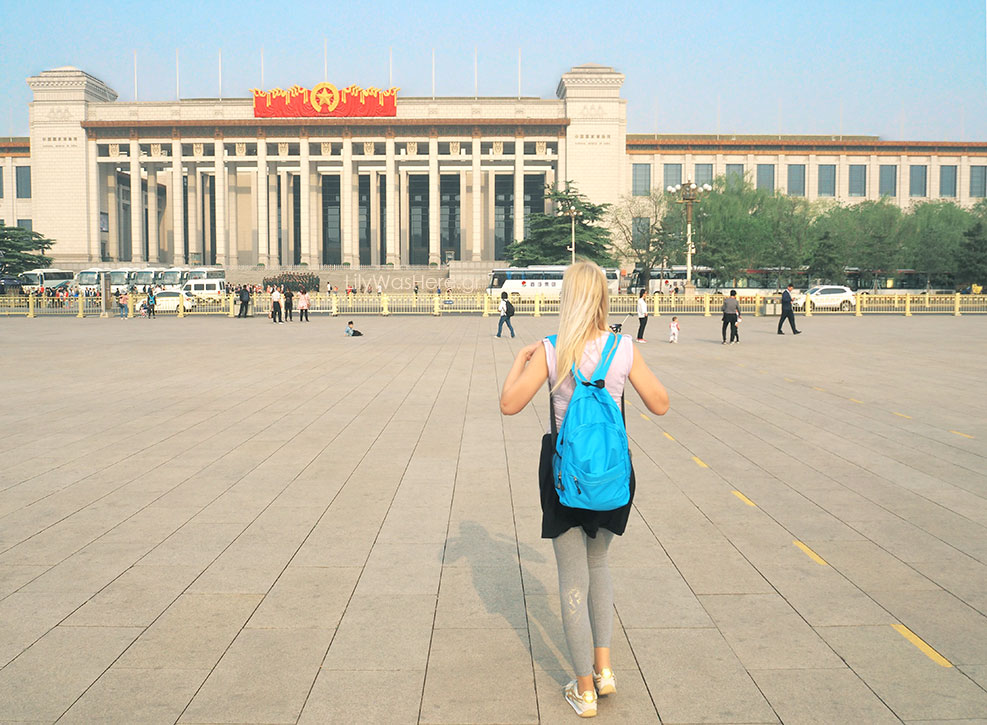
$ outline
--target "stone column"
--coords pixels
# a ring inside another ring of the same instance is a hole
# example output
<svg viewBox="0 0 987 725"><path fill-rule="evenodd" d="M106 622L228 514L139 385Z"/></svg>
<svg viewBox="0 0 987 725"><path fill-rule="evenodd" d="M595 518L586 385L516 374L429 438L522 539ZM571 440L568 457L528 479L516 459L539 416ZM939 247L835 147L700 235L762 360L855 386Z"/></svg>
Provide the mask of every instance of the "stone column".
<svg viewBox="0 0 987 725"><path fill-rule="evenodd" d="M281 174L275 164L272 173L268 175L269 182L268 203L268 226L269 238L268 247L269 263L271 267L279 266L279 256L280 252L278 214L279 196L277 180L281 178ZM271 184L271 179L276 182Z"/></svg>
<svg viewBox="0 0 987 725"><path fill-rule="evenodd" d="M216 252L216 236L211 234L215 221L214 213L215 203L210 204L209 194L212 193L214 201L216 192L215 176L207 174L204 169L199 169L199 186L202 191L202 259L200 264L205 265L210 264ZM208 181L211 177L212 182Z"/></svg>
<svg viewBox="0 0 987 725"><path fill-rule="evenodd" d="M130 207L131 239L131 261L144 263L143 249L142 218L143 207L142 192L142 185L139 156L140 152L139 145L135 134L132 134L129 146L130 176Z"/></svg>
<svg viewBox="0 0 987 725"><path fill-rule="evenodd" d="M380 254L380 246L379 242L380 238L379 219L380 215L379 184L379 173L376 171L370 171L370 187L369 206L368 210L370 225L370 263L373 267L381 265Z"/></svg>
<svg viewBox="0 0 987 725"><path fill-rule="evenodd" d="M569 180L567 177L567 167L566 163L567 151L567 144L566 131L564 128L559 131L558 146L558 180L560 189L564 189L565 182Z"/></svg>
<svg viewBox="0 0 987 725"><path fill-rule="evenodd" d="M157 187L156 171L154 167L149 165L147 171L147 187L148 201L147 208L148 230L148 255L147 259L148 263L156 264L159 260L158 218Z"/></svg>
<svg viewBox="0 0 987 725"><path fill-rule="evenodd" d="M257 254L258 263L267 267L269 263L268 192L269 186L267 164L267 148L266 137L258 133L255 190L255 201L257 213L256 221L257 231Z"/></svg>
<svg viewBox="0 0 987 725"><path fill-rule="evenodd" d="M229 252L228 239L226 229L226 205L228 189L225 161L225 149L221 132L217 132L214 142L214 169L216 248L216 263L221 266L226 265Z"/></svg>
<svg viewBox="0 0 987 725"><path fill-rule="evenodd" d="M108 225L108 255L111 261L121 261L120 252L119 198L118 193L118 172L116 162L109 166L106 179L107 193Z"/></svg>
<svg viewBox="0 0 987 725"><path fill-rule="evenodd" d="M184 251L183 194L182 152L180 139L175 138L172 143L172 185L171 202L173 218L173 257L172 264L179 267L184 263L185 255Z"/></svg>
<svg viewBox="0 0 987 725"><path fill-rule="evenodd" d="M440 229L440 183L438 151L438 141L437 132L433 129L429 131L428 152L429 204L429 220L428 261L429 265L436 265L441 264Z"/></svg>
<svg viewBox="0 0 987 725"><path fill-rule="evenodd" d="M470 257L472 261L480 261L482 257L483 245L482 204L482 196L483 182L480 164L481 160L481 138L478 132L474 131L471 150L471 191L472 215L471 253Z"/></svg>
<svg viewBox="0 0 987 725"><path fill-rule="evenodd" d="M230 266L238 264L239 251L238 247L239 233L238 215L239 167L235 165L227 173L229 184L229 196L227 214L229 235L228 250L226 264Z"/></svg>
<svg viewBox="0 0 987 725"><path fill-rule="evenodd" d="M523 240L524 236L524 140L519 129L515 136L514 175L513 214L514 218L512 242Z"/></svg>
<svg viewBox="0 0 987 725"><path fill-rule="evenodd" d="M837 169L836 189L837 201L840 203L846 203L849 199L849 162L846 154L840 154L838 158Z"/></svg>
<svg viewBox="0 0 987 725"><path fill-rule="evenodd" d="M927 176L927 198L940 198L940 164L939 157L934 155L930 155L929 160Z"/></svg>
<svg viewBox="0 0 987 725"><path fill-rule="evenodd" d="M908 160L908 156L903 154L899 158L898 168L897 203L900 208L905 209L910 200L910 173Z"/></svg>
<svg viewBox="0 0 987 725"><path fill-rule="evenodd" d="M101 259L100 206L99 200L100 182L97 147L94 133L87 133L87 165L88 217L89 222L87 232L88 236L87 257L90 262Z"/></svg>
<svg viewBox="0 0 987 725"><path fill-rule="evenodd" d="M400 171L400 188L398 196L400 207L400 259L402 265L410 265L410 206L409 183L409 174L406 168Z"/></svg>
<svg viewBox="0 0 987 725"><path fill-rule="evenodd" d="M808 201L815 201L818 197L818 162L816 153L810 151L806 164L806 197Z"/></svg>
<svg viewBox="0 0 987 725"><path fill-rule="evenodd" d="M189 265L193 266L202 264L203 256L203 245L199 227L201 216L200 212L201 186L198 167L193 163L189 168L189 172L187 176L188 188L188 229Z"/></svg>
<svg viewBox="0 0 987 725"><path fill-rule="evenodd" d="M485 204L485 223L484 230L485 252L489 251L489 256L483 255L489 260L496 260L496 234L495 223L496 189L496 176L495 171L491 170L483 173Z"/></svg>
<svg viewBox="0 0 987 725"><path fill-rule="evenodd" d="M866 199L871 200L875 200L879 199L879 162L877 154L872 154L869 159L867 184L866 191Z"/></svg>
<svg viewBox="0 0 987 725"><path fill-rule="evenodd" d="M341 258L344 265L356 266L358 262L358 257L354 258L354 233L353 194L353 165L352 138L348 135L344 135L342 146L342 170L340 187L341 221Z"/></svg>
<svg viewBox="0 0 987 725"><path fill-rule="evenodd" d="M300 186L299 190L300 196L300 259L303 264L313 264L312 255L310 213L310 147L307 132L303 129L300 140L300 169L299 178Z"/></svg>
<svg viewBox="0 0 987 725"><path fill-rule="evenodd" d="M459 230L458 259L464 261L470 259L471 254L469 250L469 222L472 204L468 201L467 192L467 172L463 170L458 171L460 204L459 205Z"/></svg>
<svg viewBox="0 0 987 725"><path fill-rule="evenodd" d="M971 173L970 169L971 165L969 155L960 156L957 172L957 199L960 205L966 207L970 204L971 200L970 193L970 181Z"/></svg>
<svg viewBox="0 0 987 725"><path fill-rule="evenodd" d="M386 180L385 185L385 208L386 264L398 266L400 262L400 256L397 247L396 223L397 193L396 184L397 178L395 156L395 146L393 132L389 131L384 145L386 150L385 167Z"/></svg>
<svg viewBox="0 0 987 725"><path fill-rule="evenodd" d="M289 266L293 264L293 255L291 251L292 242L290 222L293 210L290 194L290 174L285 171L278 171L281 180L280 195L280 207L281 211L280 226L280 234L281 238L280 251L281 266Z"/></svg>

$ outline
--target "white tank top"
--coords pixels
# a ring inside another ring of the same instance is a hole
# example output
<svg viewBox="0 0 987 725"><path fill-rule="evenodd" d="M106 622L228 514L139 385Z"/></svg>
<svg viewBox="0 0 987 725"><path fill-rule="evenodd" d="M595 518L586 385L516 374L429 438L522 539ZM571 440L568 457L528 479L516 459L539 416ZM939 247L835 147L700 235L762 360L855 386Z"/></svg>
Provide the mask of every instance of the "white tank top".
<svg viewBox="0 0 987 725"><path fill-rule="evenodd" d="M616 353L606 376L606 389L619 407L625 384L633 363L634 352L632 339L627 335L621 335ZM599 363L603 348L610 333L600 333L598 338L588 341L578 368L588 379ZM560 427L573 392L575 382L570 373L558 389L551 394L555 409L556 427ZM543 344L546 351L546 360L548 368L548 378L550 389L554 387L556 380L557 357L555 347L545 338Z"/></svg>

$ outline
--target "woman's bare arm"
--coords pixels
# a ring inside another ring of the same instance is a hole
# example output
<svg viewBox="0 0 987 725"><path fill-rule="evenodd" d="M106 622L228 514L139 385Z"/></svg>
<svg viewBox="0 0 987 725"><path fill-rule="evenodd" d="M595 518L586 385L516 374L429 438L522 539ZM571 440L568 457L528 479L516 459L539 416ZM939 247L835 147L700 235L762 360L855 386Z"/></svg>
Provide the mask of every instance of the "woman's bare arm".
<svg viewBox="0 0 987 725"><path fill-rule="evenodd" d="M546 355L543 343L540 341L526 346L520 350L504 382L500 400L500 408L502 413L506 415L513 415L521 411L531 400L547 379L548 373Z"/></svg>
<svg viewBox="0 0 987 725"><path fill-rule="evenodd" d="M664 415L669 408L669 397L666 389L648 367L635 347L632 366L629 376L629 380L641 398L648 410L657 415Z"/></svg>

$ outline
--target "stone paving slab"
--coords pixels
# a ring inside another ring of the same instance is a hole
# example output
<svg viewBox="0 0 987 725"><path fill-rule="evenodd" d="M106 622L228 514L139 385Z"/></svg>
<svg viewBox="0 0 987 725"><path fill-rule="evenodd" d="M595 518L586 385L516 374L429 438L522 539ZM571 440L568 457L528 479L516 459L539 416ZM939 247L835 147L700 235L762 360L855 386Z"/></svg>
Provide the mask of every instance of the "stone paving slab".
<svg viewBox="0 0 987 725"><path fill-rule="evenodd" d="M364 338L346 339L339 319L275 326L262 319L2 320L5 418L0 445L0 723L557 723L574 721L560 689L571 676L561 623L552 543L541 539L535 468L548 405L544 391L519 415L505 419L496 407L500 386L518 348L552 332L557 318L516 318L517 339L494 339L495 319L448 317L360 318ZM653 319L654 342L636 347L670 389L673 409L664 418L650 415L630 391L626 416L639 486L627 532L610 550L617 608L613 651L620 693L600 700L600 718L621 723L783 723L984 722L987 710L987 395L983 389L987 318L815 317L801 321L805 335L778 337L772 319L746 319L741 346L720 346L716 318L690 317L679 345L660 344L665 318Z"/></svg>

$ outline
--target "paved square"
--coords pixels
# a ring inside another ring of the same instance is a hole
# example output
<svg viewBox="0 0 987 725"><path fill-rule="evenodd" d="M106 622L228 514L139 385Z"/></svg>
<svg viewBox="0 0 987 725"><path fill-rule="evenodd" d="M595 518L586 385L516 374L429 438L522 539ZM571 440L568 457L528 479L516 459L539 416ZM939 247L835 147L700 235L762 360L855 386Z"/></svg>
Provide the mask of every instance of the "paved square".
<svg viewBox="0 0 987 725"><path fill-rule="evenodd" d="M555 723L575 720L559 690L569 676L551 544L540 539L535 460L548 415L545 393L517 417L503 418L497 405L500 384L518 347L552 331L557 318L516 318L517 340L495 339L495 318L357 317L364 338L343 337L344 320L317 317L309 324L273 325L262 319L1 319L3 424L0 438L0 722L135 723ZM667 345L667 316L649 321L650 344L637 347L671 391L672 411L656 419L629 392L627 418L639 484L628 532L612 548L617 614L614 654L620 693L601 702L600 719L622 723L850 723L987 721L987 363L987 317L819 317L799 319L806 334L776 336L773 319L745 318L740 346L720 346L718 319L683 316L681 344Z"/></svg>

